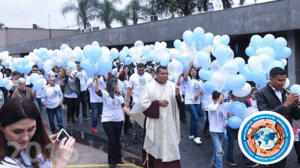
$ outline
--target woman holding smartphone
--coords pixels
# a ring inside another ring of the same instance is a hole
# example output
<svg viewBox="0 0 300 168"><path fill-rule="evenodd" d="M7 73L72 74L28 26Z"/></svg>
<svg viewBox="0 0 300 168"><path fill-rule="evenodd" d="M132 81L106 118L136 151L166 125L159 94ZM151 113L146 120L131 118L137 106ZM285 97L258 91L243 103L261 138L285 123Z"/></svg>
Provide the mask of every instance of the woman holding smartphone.
<svg viewBox="0 0 300 168"><path fill-rule="evenodd" d="M43 123L39 112L35 104L31 100L24 98L17 98L9 101L3 105L0 111L0 168L48 168L52 167L53 153L58 149L58 159L56 162L55 168L65 168L69 160L72 155L73 147L75 143L75 139L71 136L68 140L65 138L60 142L57 141L57 134L49 137Z"/></svg>
<svg viewBox="0 0 300 168"><path fill-rule="evenodd" d="M106 89L107 90L99 90L98 85L98 80L96 80L95 90L98 95L103 98L103 104L102 119L101 121L106 134L108 138L108 162L110 166L110 168L115 168L117 163L122 163L121 156L121 146L120 139L123 125L124 121L124 112L129 115L130 112L124 103L124 99L121 94L120 91L117 79L113 78L112 78L107 82Z"/></svg>

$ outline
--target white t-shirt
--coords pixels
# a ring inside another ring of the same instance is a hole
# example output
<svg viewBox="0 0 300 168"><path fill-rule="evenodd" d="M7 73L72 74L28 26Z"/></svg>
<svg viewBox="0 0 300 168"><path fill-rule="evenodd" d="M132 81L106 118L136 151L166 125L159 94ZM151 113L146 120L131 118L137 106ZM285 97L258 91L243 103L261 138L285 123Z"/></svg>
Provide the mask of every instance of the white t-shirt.
<svg viewBox="0 0 300 168"><path fill-rule="evenodd" d="M115 96L114 99L112 98L106 90L101 90L102 94L103 102L103 106L102 117L101 122L107 122L111 121L115 122L124 121L124 114L123 110L121 106L124 102L124 100L122 96Z"/></svg>
<svg viewBox="0 0 300 168"><path fill-rule="evenodd" d="M203 93L204 94L201 94L200 98L201 104L201 108L205 110L208 110L209 103L210 104L213 102L212 97L212 95L211 94L207 94Z"/></svg>
<svg viewBox="0 0 300 168"><path fill-rule="evenodd" d="M185 80L185 104L200 104L200 95L199 98L196 100L194 99L196 94L200 91L201 91L201 90L203 83L201 80L193 79L192 80L189 76L186 82Z"/></svg>
<svg viewBox="0 0 300 168"><path fill-rule="evenodd" d="M95 88L96 84L96 82L94 82L94 79L90 78L87 83L87 87L89 88L90 94L90 102L93 103L98 103L103 102L102 98L96 94ZM98 80L98 86L99 90L104 90L106 86L105 82L103 78L104 77L100 77Z"/></svg>
<svg viewBox="0 0 300 168"><path fill-rule="evenodd" d="M75 71L71 73L74 74L72 73L77 72L77 76L76 76L80 81L80 91L83 92L81 91L86 91L87 89L87 85L88 77L85 71L83 70L80 71L74 70Z"/></svg>
<svg viewBox="0 0 300 168"><path fill-rule="evenodd" d="M151 81L152 81L152 76L148 73L146 72L142 75L137 74L139 73L135 73L130 77L129 82L129 86L127 87L132 88L133 95L132 93L133 99L133 103L136 103L138 100L143 90L143 89L146 85L148 83Z"/></svg>
<svg viewBox="0 0 300 168"><path fill-rule="evenodd" d="M52 109L58 107L60 102L62 102L63 98L63 95L60 86L56 84L53 86L52 87L49 83L43 90L42 97L42 102L46 101L46 107L50 109Z"/></svg>
<svg viewBox="0 0 300 168"><path fill-rule="evenodd" d="M227 113L223 104L219 104L219 105L212 103L209 105L208 112L209 126L210 132L215 132L220 133L224 132L226 124Z"/></svg>
<svg viewBox="0 0 300 168"><path fill-rule="evenodd" d="M9 157L5 157L4 160L6 162L0 162L0 168L31 168L32 166L32 164L30 160L27 156L23 150L22 152L21 150L20 155L26 165L29 165L27 166L23 165L20 161L13 159ZM42 168L50 168L52 166L52 162L50 161L44 161L44 157L41 155L38 156L39 160L43 162L43 164L39 164L39 167Z"/></svg>

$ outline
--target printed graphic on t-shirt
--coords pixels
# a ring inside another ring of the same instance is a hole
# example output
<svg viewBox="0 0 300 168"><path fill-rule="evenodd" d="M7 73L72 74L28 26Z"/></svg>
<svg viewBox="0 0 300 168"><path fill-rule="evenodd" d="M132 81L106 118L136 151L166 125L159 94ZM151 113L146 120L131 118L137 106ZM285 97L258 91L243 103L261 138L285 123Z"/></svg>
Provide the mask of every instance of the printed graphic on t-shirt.
<svg viewBox="0 0 300 168"><path fill-rule="evenodd" d="M118 98L114 98L112 102L113 107L116 108L120 107L121 102Z"/></svg>
<svg viewBox="0 0 300 168"><path fill-rule="evenodd" d="M194 86L193 87L195 92L201 91L200 90L200 85L198 83L194 83Z"/></svg>
<svg viewBox="0 0 300 168"><path fill-rule="evenodd" d="M145 85L146 83L146 82L145 78L140 78L139 81L140 86L141 85Z"/></svg>

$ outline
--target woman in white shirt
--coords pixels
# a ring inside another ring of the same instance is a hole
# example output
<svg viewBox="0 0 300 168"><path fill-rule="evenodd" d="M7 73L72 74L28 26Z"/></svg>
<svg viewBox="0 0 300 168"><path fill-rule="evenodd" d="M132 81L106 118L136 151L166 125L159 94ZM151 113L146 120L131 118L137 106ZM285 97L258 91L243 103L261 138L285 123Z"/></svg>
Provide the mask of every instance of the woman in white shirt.
<svg viewBox="0 0 300 168"><path fill-rule="evenodd" d="M124 119L124 112L126 112L129 116L129 111L127 107L126 107L124 103L124 99L121 94L119 88L118 82L116 78L111 78L107 83L106 90L99 90L98 85L98 80L96 80L96 84L95 89L97 94L103 98L102 124L106 134L108 138L108 162L110 166L110 168L115 168L117 163L122 163L121 156L121 145L120 140Z"/></svg>
<svg viewBox="0 0 300 168"><path fill-rule="evenodd" d="M49 137L42 121L39 111L36 106L31 100L24 98L15 98L4 104L0 111L0 168L48 168L52 167L52 161L53 157L52 155L58 148L58 159L56 162L55 168L65 168L70 157L71 159L73 147L75 143L75 139L71 136L69 139L65 138L60 142L57 141L57 135L53 135Z"/></svg>
<svg viewBox="0 0 300 168"><path fill-rule="evenodd" d="M93 80L90 78L87 83L87 87L89 90L90 101L92 112L92 131L95 133L99 132L98 131L97 125L98 121L98 116L102 116L103 105L103 101L101 97L96 94L95 88L97 83L98 83L98 88L101 90L103 90L106 86L104 79L101 75L100 79L98 75L95 75Z"/></svg>
<svg viewBox="0 0 300 168"><path fill-rule="evenodd" d="M185 86L185 104L191 115L190 124L190 134L189 139L193 139L196 144L200 144L202 143L201 139L198 134L198 115L201 111L200 98L201 93L202 95L202 91L201 87L203 83L202 82L199 78L197 71L193 66L192 62L191 62L189 67L184 76ZM205 113L201 114L201 116L203 127L205 126L206 117Z"/></svg>
<svg viewBox="0 0 300 168"><path fill-rule="evenodd" d="M215 148L213 156L210 165L213 167L219 168L223 168L223 159L222 159L224 152L222 148L222 144L224 136L225 125L225 121L227 117L226 111L224 108L223 103L222 105L223 96L221 93L214 91L212 94L213 101L214 102L209 105L208 110L209 126L212 142Z"/></svg>

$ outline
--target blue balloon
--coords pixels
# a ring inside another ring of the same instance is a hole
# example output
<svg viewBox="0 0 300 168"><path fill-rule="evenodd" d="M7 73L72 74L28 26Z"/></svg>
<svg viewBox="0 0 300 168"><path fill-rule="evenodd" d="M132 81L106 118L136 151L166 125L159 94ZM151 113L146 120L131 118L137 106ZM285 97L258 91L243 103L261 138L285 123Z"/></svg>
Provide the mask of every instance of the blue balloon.
<svg viewBox="0 0 300 168"><path fill-rule="evenodd" d="M182 42L180 40L176 39L173 44L176 49L180 49L182 44Z"/></svg>
<svg viewBox="0 0 300 168"><path fill-rule="evenodd" d="M111 73L112 67L112 63L110 59L108 58L102 58L104 59L100 59L102 60L98 62L97 69L97 73L100 75L105 75L109 73L110 71Z"/></svg>
<svg viewBox="0 0 300 168"><path fill-rule="evenodd" d="M223 35L222 37L221 35L220 43L224 45L228 45L230 41L230 37L227 35Z"/></svg>
<svg viewBox="0 0 300 168"><path fill-rule="evenodd" d="M33 84L33 89L35 90L39 90L43 88L44 86L44 81L40 79L41 80L34 81Z"/></svg>
<svg viewBox="0 0 300 168"><path fill-rule="evenodd" d="M251 74L252 77L251 77L253 81L261 87L263 87L268 83L267 78L267 76L265 72L258 70L257 71L253 71Z"/></svg>
<svg viewBox="0 0 300 168"><path fill-rule="evenodd" d="M203 39L204 35L204 29L201 27L196 27L193 32L193 35L195 40L202 39Z"/></svg>
<svg viewBox="0 0 300 168"><path fill-rule="evenodd" d="M183 34L183 39L184 41L187 45L191 46L193 41L193 35L192 31L188 30L186 30Z"/></svg>
<svg viewBox="0 0 300 168"><path fill-rule="evenodd" d="M113 60L118 58L119 56L119 52L116 48L112 48L110 51L110 55L113 59Z"/></svg>
<svg viewBox="0 0 300 168"><path fill-rule="evenodd" d="M227 60L228 62L229 57L231 52L229 46L222 45L218 45L215 49L215 56L220 64L224 64Z"/></svg>
<svg viewBox="0 0 300 168"><path fill-rule="evenodd" d="M292 85L290 88L291 92L294 92L298 94L299 96L300 94L300 85L296 84Z"/></svg>
<svg viewBox="0 0 300 168"><path fill-rule="evenodd" d="M144 47L142 52L145 57L146 55L146 57L150 55L151 53L151 48L147 46L145 47Z"/></svg>
<svg viewBox="0 0 300 168"><path fill-rule="evenodd" d="M259 48L263 46L263 40L261 36L257 35L253 35L250 40L250 45L255 51L258 47Z"/></svg>
<svg viewBox="0 0 300 168"><path fill-rule="evenodd" d="M237 101L233 101L235 102L232 102L230 106L230 110L233 116L236 116L240 118L243 118L246 108L247 108L245 104Z"/></svg>
<svg viewBox="0 0 300 168"><path fill-rule="evenodd" d="M125 62L127 55L125 51L123 49L120 53L120 54L119 58L121 62Z"/></svg>
<svg viewBox="0 0 300 168"><path fill-rule="evenodd" d="M263 42L265 46L273 46L275 42L275 38L274 35L270 34L268 34L263 37Z"/></svg>
<svg viewBox="0 0 300 168"><path fill-rule="evenodd" d="M274 47L276 50L280 50L286 47L287 47L287 43L286 39L282 37L277 37L279 38L276 38Z"/></svg>
<svg viewBox="0 0 300 168"><path fill-rule="evenodd" d="M40 48L37 52L36 54L40 59L44 61L48 59L49 59L48 52L49 51L45 48Z"/></svg>
<svg viewBox="0 0 300 168"><path fill-rule="evenodd" d="M237 90L243 88L246 83L246 79L243 75L239 74L237 75L234 76L234 78L233 76L231 80L227 80L225 85L226 85L225 87L229 90Z"/></svg>
<svg viewBox="0 0 300 168"><path fill-rule="evenodd" d="M249 57L252 56L256 55L256 53L252 47L247 47L245 51L245 52Z"/></svg>
<svg viewBox="0 0 300 168"><path fill-rule="evenodd" d="M4 79L0 79L0 87L4 87L8 84L9 80L6 78Z"/></svg>
<svg viewBox="0 0 300 168"><path fill-rule="evenodd" d="M202 79L207 81L208 79L209 81L212 75L212 72L210 70L202 69L199 71L199 77Z"/></svg>
<svg viewBox="0 0 300 168"><path fill-rule="evenodd" d="M102 48L101 50L100 46L94 45L88 45L84 47L83 52L86 58L91 62L96 62L101 59L102 53Z"/></svg>
<svg viewBox="0 0 300 168"><path fill-rule="evenodd" d="M215 90L212 82L211 81L207 81L203 84L202 89L205 94L212 94Z"/></svg>
<svg viewBox="0 0 300 168"><path fill-rule="evenodd" d="M204 69L209 69L211 64L211 59L210 55L205 52L199 52L198 57L197 55L198 64Z"/></svg>
<svg viewBox="0 0 300 168"><path fill-rule="evenodd" d="M242 119L236 116L233 116L229 118L228 121L228 126L231 128L236 129L240 128L240 127L242 123Z"/></svg>
<svg viewBox="0 0 300 168"><path fill-rule="evenodd" d="M288 47L283 48L277 55L276 58L278 60L285 59L291 56L292 52L292 50Z"/></svg>
<svg viewBox="0 0 300 168"><path fill-rule="evenodd" d="M205 34L204 37L204 45L207 46L212 44L214 39L214 35L211 33L209 32Z"/></svg>
<svg viewBox="0 0 300 168"><path fill-rule="evenodd" d="M163 66L167 66L168 65L170 61L170 57L162 57L164 58L160 59L160 64Z"/></svg>
<svg viewBox="0 0 300 168"><path fill-rule="evenodd" d="M131 57L127 57L125 61L125 65L129 65L132 64L132 58Z"/></svg>

